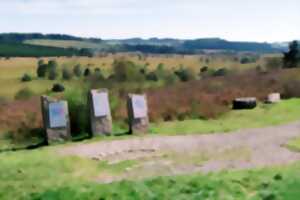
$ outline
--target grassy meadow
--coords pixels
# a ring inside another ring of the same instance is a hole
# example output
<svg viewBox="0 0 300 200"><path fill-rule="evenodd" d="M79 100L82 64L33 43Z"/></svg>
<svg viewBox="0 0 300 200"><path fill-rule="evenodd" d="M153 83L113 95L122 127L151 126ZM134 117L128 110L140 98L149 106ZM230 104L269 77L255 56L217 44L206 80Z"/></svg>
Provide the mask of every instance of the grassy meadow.
<svg viewBox="0 0 300 200"><path fill-rule="evenodd" d="M117 176L125 172L129 168L137 164L135 161L125 161L115 164L109 164L104 162L81 158L73 156L61 156L55 152L61 146L49 147L37 150L2 153L0 155L0 200L60 200L71 199L75 200L106 199L150 199L197 199L256 199L271 200L278 199L297 200L300 194L300 178L299 173L300 167L300 163L296 163L289 166L280 166L269 168L238 171L225 171L216 173L202 174L201 173L181 176L167 177L159 177L136 181L124 181L107 184L102 184L97 181L99 177Z"/></svg>
<svg viewBox="0 0 300 200"><path fill-rule="evenodd" d="M229 132L238 130L246 128L256 128L277 125L284 124L290 122L295 121L300 119L300 107L297 105L300 105L300 99L291 99L289 100L284 100L279 103L275 105L269 104L260 104L256 109L252 110L242 110L238 111L234 110L227 113L217 119L203 120L200 119L180 121L165 122L161 123L153 124L151 131L157 133L171 135L175 134L216 133Z"/></svg>

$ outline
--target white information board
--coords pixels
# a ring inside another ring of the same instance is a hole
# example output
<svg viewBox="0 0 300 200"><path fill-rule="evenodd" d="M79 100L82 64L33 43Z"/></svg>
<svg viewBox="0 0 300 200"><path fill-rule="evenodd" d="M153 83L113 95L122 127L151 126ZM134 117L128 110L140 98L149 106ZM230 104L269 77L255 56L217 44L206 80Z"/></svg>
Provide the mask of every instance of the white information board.
<svg viewBox="0 0 300 200"><path fill-rule="evenodd" d="M133 114L135 118L142 118L147 117L147 112L148 112L145 96L141 95L133 95L132 98L132 100Z"/></svg>
<svg viewBox="0 0 300 200"><path fill-rule="evenodd" d="M106 92L93 92L92 95L94 111L94 115L97 117L102 117L110 115L110 108L109 104L108 93Z"/></svg>
<svg viewBox="0 0 300 200"><path fill-rule="evenodd" d="M54 103L50 103L49 106L49 114L50 124L50 128L59 128L66 127L67 125L66 112L65 108L65 104L62 102L56 102Z"/></svg>

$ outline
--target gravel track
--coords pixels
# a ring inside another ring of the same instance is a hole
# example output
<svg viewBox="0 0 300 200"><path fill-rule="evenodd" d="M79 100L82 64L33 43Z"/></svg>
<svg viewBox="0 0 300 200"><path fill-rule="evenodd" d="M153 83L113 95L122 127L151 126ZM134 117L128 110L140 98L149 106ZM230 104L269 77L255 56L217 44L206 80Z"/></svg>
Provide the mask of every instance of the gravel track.
<svg viewBox="0 0 300 200"><path fill-rule="evenodd" d="M300 160L300 153L290 151L283 146L290 140L296 137L300 137L300 122L296 122L285 125L271 127L242 130L231 133L223 133L204 135L163 136L147 136L140 138L135 138L111 141L103 141L86 144L77 144L59 149L60 153L67 155L75 155L96 160L106 160L112 163L118 162L124 160L130 160L148 157L154 157L163 152L176 152L182 155L192 152L212 156L212 159L208 160L199 166L182 166L184 165L173 166L173 170L175 174L189 173L197 171L208 172L232 169L247 169L259 167L288 164ZM238 154L240 149L248 149L249 155L244 158L226 158L226 151L236 151ZM223 156L214 158L213 154L217 154L223 151Z"/></svg>

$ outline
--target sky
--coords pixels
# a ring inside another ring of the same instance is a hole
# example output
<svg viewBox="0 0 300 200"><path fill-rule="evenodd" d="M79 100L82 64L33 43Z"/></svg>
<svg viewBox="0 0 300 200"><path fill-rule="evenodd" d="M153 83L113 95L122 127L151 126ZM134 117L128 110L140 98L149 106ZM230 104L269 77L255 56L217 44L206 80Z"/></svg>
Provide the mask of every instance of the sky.
<svg viewBox="0 0 300 200"><path fill-rule="evenodd" d="M188 39L218 37L233 41L253 41L266 42L289 41L296 39L300 39L300 0L254 0L0 0L0 32L20 32L24 33L31 32L71 34L76 36L91 37L96 37L106 39L119 39L136 37L149 38L154 37Z"/></svg>

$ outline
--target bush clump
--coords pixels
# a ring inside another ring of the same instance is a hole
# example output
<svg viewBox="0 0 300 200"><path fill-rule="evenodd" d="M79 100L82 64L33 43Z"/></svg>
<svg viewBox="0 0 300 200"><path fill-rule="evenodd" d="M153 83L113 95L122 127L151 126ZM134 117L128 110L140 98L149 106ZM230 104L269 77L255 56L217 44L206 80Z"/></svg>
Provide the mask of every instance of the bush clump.
<svg viewBox="0 0 300 200"><path fill-rule="evenodd" d="M54 92L61 92L65 91L65 87L61 84L59 83L57 83L53 85L52 90Z"/></svg>
<svg viewBox="0 0 300 200"><path fill-rule="evenodd" d="M28 82L32 81L32 77L28 74L26 73L22 76L21 81L24 82Z"/></svg>
<svg viewBox="0 0 300 200"><path fill-rule="evenodd" d="M31 98L31 97L35 95L33 91L26 87L27 88L23 88L16 93L15 98L17 100L27 100Z"/></svg>
<svg viewBox="0 0 300 200"><path fill-rule="evenodd" d="M71 71L72 70L70 70L66 67L65 66L62 70L62 76L63 80L71 80L73 75Z"/></svg>
<svg viewBox="0 0 300 200"><path fill-rule="evenodd" d="M115 81L120 82L141 82L145 80L145 76L141 67L135 64L134 62L123 59L118 59L114 61L113 65L113 69L114 77Z"/></svg>
<svg viewBox="0 0 300 200"><path fill-rule="evenodd" d="M181 68L178 70L174 72L182 82L186 82L188 81L195 80L196 78L195 74L191 69L185 68L181 67L183 68Z"/></svg>
<svg viewBox="0 0 300 200"><path fill-rule="evenodd" d="M77 77L81 77L82 75L81 65L79 64L78 64L74 66L73 71L74 75Z"/></svg>

